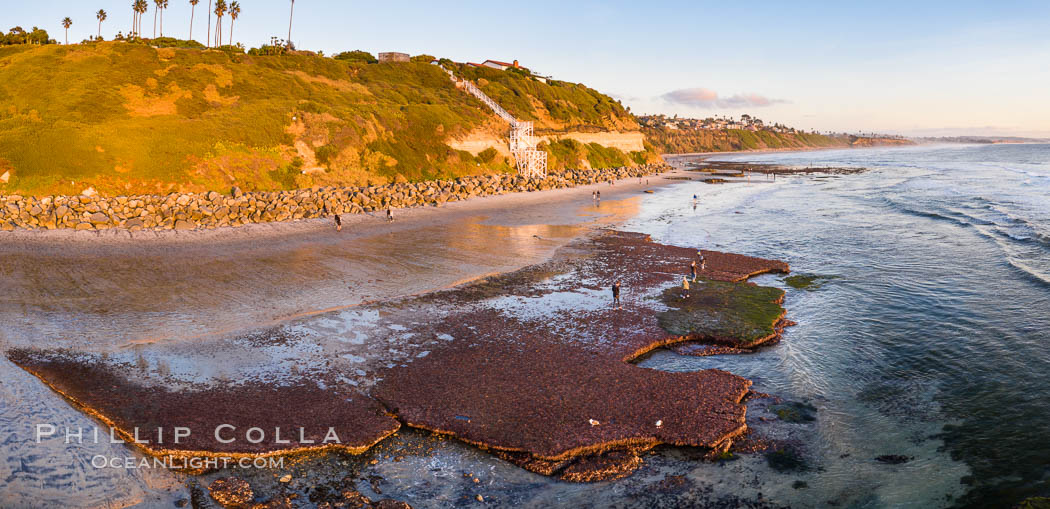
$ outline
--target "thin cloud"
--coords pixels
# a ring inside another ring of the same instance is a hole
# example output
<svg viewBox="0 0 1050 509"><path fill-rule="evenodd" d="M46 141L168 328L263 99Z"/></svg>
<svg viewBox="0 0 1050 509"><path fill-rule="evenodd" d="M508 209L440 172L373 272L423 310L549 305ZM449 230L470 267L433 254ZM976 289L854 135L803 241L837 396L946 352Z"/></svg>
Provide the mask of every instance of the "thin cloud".
<svg viewBox="0 0 1050 509"><path fill-rule="evenodd" d="M770 106L776 104L786 103L789 101L778 99L772 99L755 93L737 94L727 97L720 97L717 92L703 88L676 89L660 97L670 103L692 107L707 108L737 109L742 108L757 108Z"/></svg>
<svg viewBox="0 0 1050 509"><path fill-rule="evenodd" d="M607 93L608 96L619 101L624 102L636 102L642 99L636 96L613 93Z"/></svg>

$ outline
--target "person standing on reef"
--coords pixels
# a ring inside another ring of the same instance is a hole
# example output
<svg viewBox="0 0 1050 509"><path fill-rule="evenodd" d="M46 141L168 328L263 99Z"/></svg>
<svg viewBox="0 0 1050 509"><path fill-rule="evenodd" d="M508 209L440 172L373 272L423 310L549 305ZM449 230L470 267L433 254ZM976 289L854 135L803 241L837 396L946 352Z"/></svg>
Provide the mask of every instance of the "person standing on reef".
<svg viewBox="0 0 1050 509"><path fill-rule="evenodd" d="M693 262L692 260L690 267L691 279L695 282L697 278L697 265L695 259Z"/></svg>
<svg viewBox="0 0 1050 509"><path fill-rule="evenodd" d="M704 256L701 251L698 251L698 256L700 263L699 267L699 271L702 272L706 269L706 260Z"/></svg>
<svg viewBox="0 0 1050 509"><path fill-rule="evenodd" d="M616 281L611 288L612 291L614 308L617 309L622 309L621 303L620 296L621 283L620 281Z"/></svg>

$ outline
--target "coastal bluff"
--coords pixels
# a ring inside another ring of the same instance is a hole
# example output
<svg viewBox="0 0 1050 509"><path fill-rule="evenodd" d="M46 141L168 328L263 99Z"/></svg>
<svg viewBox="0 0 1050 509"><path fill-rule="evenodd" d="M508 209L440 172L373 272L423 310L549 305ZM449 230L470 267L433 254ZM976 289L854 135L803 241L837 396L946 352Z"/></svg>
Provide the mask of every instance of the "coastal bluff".
<svg viewBox="0 0 1050 509"><path fill-rule="evenodd" d="M642 166L554 171L542 179L532 179L510 174L497 174L420 182L358 187L317 187L292 191L244 192L235 186L228 195L218 192L104 197L93 195L35 197L16 195L0 196L0 230L11 231L18 229L71 229L89 231L119 228L131 231L150 230L192 230L317 218L333 214L359 214L394 209L442 204L477 197L575 187L618 179L643 177L671 169L664 164L647 164Z"/></svg>

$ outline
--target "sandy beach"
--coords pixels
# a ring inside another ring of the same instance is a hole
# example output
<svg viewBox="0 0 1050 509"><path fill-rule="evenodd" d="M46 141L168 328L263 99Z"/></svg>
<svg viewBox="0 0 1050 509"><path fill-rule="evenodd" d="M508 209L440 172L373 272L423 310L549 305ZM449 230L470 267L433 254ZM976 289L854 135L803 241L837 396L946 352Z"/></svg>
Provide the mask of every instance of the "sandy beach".
<svg viewBox="0 0 1050 509"><path fill-rule="evenodd" d="M337 309L449 287L489 274L510 271L541 260L556 249L587 230L618 224L636 211L638 197L644 190L675 183L664 176L649 177L649 187L629 178L614 185L600 184L576 188L485 197L433 207L398 210L392 223L380 214L343 215L344 229L337 233L330 219L249 225L244 227L196 231L129 232L125 231L80 232L67 230L3 232L0 253L0 271L5 274L6 297L19 305L0 309L0 320L9 325L0 331L0 342L13 346L29 346L47 338L62 338L62 343L101 342L117 347L136 343L215 335ZM592 191L600 191L604 200L596 207L591 200Z"/></svg>

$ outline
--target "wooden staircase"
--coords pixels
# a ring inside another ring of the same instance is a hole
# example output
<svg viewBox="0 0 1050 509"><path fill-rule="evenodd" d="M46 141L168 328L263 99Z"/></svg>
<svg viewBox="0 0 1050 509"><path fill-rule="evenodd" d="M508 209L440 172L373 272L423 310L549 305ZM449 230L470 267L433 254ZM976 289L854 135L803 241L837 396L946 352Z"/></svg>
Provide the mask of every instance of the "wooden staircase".
<svg viewBox="0 0 1050 509"><path fill-rule="evenodd" d="M481 90L472 81L457 78L452 71L441 66L458 88L477 98L499 116L510 124L509 143L511 153L515 159L519 175L531 178L547 178L547 153L537 149L537 140L534 134L532 122L519 121L511 114Z"/></svg>

